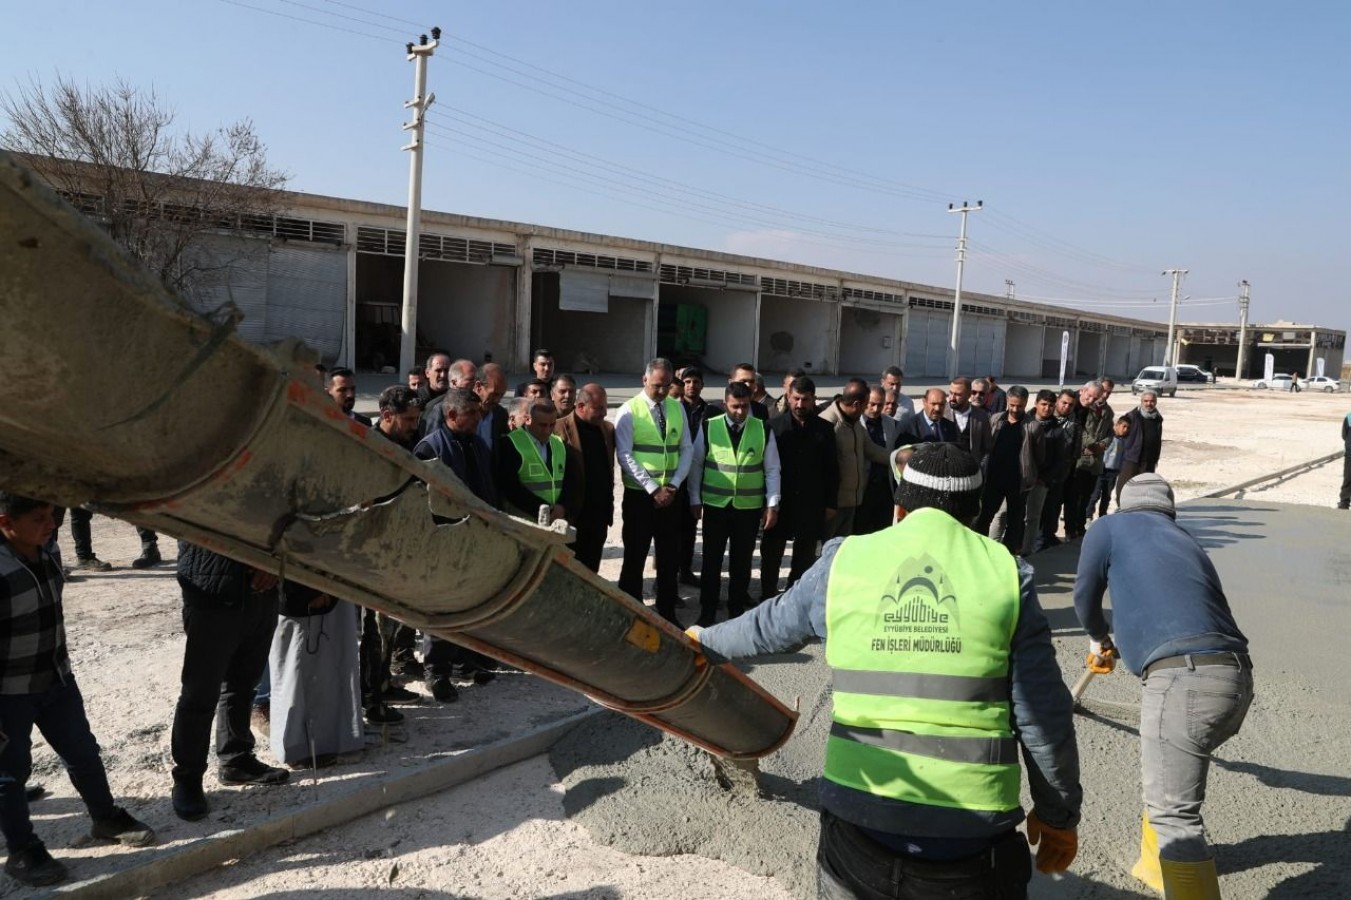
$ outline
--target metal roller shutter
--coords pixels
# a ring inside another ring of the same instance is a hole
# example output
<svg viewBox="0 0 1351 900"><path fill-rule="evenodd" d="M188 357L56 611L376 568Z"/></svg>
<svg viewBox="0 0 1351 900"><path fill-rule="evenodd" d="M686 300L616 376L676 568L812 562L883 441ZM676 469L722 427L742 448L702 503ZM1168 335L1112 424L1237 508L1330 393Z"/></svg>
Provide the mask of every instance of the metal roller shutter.
<svg viewBox="0 0 1351 900"><path fill-rule="evenodd" d="M243 314L237 331L244 340L259 343L266 342L267 288L269 261L269 245L267 240L212 235L201 238L187 253L190 264L202 270L202 276L186 296L190 308L205 315L219 317L218 310L230 303Z"/></svg>
<svg viewBox="0 0 1351 900"><path fill-rule="evenodd" d="M283 246L273 248L270 256L267 283L267 341L276 341L295 336L318 351L324 361L331 362L339 356L342 347L347 293L347 264L346 251Z"/></svg>
<svg viewBox="0 0 1351 900"><path fill-rule="evenodd" d="M563 311L602 313L609 313L610 279L609 274L565 269L559 273L559 309Z"/></svg>

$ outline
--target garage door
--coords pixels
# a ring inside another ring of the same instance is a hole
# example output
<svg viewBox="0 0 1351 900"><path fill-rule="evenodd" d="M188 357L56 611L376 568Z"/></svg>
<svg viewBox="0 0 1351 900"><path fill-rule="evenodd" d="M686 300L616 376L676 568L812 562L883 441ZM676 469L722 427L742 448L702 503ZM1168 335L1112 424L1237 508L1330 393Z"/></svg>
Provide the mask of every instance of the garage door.
<svg viewBox="0 0 1351 900"><path fill-rule="evenodd" d="M1003 376L1005 320L988 317L967 315L962 322L959 374L973 378L985 375Z"/></svg>
<svg viewBox="0 0 1351 900"><path fill-rule="evenodd" d="M347 263L346 251L295 247L274 247L270 253L267 284L267 341L276 341L291 337L298 338L317 351L325 362L333 362L340 355L345 324Z"/></svg>
<svg viewBox="0 0 1351 900"><path fill-rule="evenodd" d="M944 377L947 372L947 358L950 323L950 315L944 312L912 309L908 314L905 374L908 378L927 377Z"/></svg>
<svg viewBox="0 0 1351 900"><path fill-rule="evenodd" d="M265 240L220 236L206 236L194 245L186 255L191 264L204 273L185 294L191 309L219 321L230 304L243 315L236 329L241 337L251 342L260 343L267 341L266 320L269 243Z"/></svg>

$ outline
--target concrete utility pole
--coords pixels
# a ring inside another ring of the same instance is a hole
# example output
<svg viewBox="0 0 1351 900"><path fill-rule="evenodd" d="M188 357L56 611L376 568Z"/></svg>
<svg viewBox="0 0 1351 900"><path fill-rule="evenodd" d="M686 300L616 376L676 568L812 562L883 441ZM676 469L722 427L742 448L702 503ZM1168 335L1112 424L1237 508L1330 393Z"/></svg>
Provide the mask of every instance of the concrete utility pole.
<svg viewBox="0 0 1351 900"><path fill-rule="evenodd" d="M416 45L410 42L406 45L407 59L415 64L414 99L404 102L404 108L413 110L412 121L404 124L402 130L414 132L412 141L400 149L410 152L410 175L406 241L399 371L404 373L415 365L418 285L419 245L425 113L435 100L435 96L426 94L427 63L438 45L441 32L438 26L431 29L431 41L424 33Z"/></svg>
<svg viewBox="0 0 1351 900"><path fill-rule="evenodd" d="M1175 364L1174 358L1175 352L1174 344L1176 329L1177 309L1179 298L1179 290L1182 277L1188 274L1188 269L1175 269L1164 270L1161 274L1172 277L1170 316L1168 334L1163 365L1167 366Z"/></svg>
<svg viewBox="0 0 1351 900"><path fill-rule="evenodd" d="M1239 337L1235 375L1236 379L1244 379L1244 372L1246 341L1246 329L1249 311L1250 298L1249 293L1250 286L1246 280L1241 280L1239 284L1241 291L1239 299L1240 320Z"/></svg>
<svg viewBox="0 0 1351 900"><path fill-rule="evenodd" d="M961 217L960 231L957 246L957 274L948 361L948 378L958 378L963 273L966 250L967 215L971 212L980 211L983 207L983 201L979 201L973 208L967 200L959 209L950 203L948 209L948 213L960 213Z"/></svg>

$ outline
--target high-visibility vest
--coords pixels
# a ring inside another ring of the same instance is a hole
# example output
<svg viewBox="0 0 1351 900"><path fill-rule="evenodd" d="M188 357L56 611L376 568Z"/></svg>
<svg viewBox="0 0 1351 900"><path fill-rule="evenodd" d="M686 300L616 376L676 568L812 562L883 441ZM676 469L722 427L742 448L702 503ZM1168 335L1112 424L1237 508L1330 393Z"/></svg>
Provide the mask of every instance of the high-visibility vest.
<svg viewBox="0 0 1351 900"><path fill-rule="evenodd" d="M1018 566L1006 549L933 508L911 512L901 523L875 534L847 538L838 549L829 574L826 604L826 659L832 670L834 719L827 745L824 777L830 781L883 799L940 807L1005 812L1019 807L1020 768L1010 709L1008 655L1021 604Z"/></svg>
<svg viewBox="0 0 1351 900"><path fill-rule="evenodd" d="M662 401L666 422L666 433L663 438L653 417L645 395L639 394L628 402L633 428L633 456L638 463L659 486L668 486L678 467L680 455L680 442L685 420L679 401L665 397ZM624 469L623 481L626 488L641 489L640 485Z"/></svg>
<svg viewBox="0 0 1351 900"><path fill-rule="evenodd" d="M764 465L764 453L766 444L765 427L760 419L750 415L742 426L742 435L738 446L734 449L726 414L707 420L706 427L707 446L702 476L701 498L703 504L721 508L730 505L738 509L755 509L764 507L766 487Z"/></svg>
<svg viewBox="0 0 1351 900"><path fill-rule="evenodd" d="M549 446L550 462L547 466L532 435L525 428L519 428L509 433L509 439L516 449L521 460L518 476L521 485L543 503L553 506L557 504L561 494L566 458L565 444L557 434L550 434L548 442Z"/></svg>

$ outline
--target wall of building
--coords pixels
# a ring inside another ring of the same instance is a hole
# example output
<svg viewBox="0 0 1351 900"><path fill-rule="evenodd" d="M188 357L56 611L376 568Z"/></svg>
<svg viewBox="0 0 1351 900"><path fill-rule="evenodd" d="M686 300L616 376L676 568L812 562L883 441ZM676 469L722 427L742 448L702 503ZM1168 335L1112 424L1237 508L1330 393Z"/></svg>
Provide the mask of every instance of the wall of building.
<svg viewBox="0 0 1351 900"><path fill-rule="evenodd" d="M515 297L515 268L422 260L419 269L418 333L420 338L454 356L482 362L489 353L494 361L509 361L511 326Z"/></svg>
<svg viewBox="0 0 1351 900"><path fill-rule="evenodd" d="M654 304L650 301L626 298L610 297L608 313L565 311L558 309L558 273L535 273L532 282L532 345L546 347L554 352L559 372L583 373L583 355L591 358L599 372L641 373L653 349L648 339L653 332Z"/></svg>
<svg viewBox="0 0 1351 900"><path fill-rule="evenodd" d="M767 295L761 295L760 339L756 364L760 372L781 373L795 367L803 367L815 376L830 371L830 345L836 338L831 324L836 304L818 301L790 299Z"/></svg>
<svg viewBox="0 0 1351 900"><path fill-rule="evenodd" d="M885 368L899 364L902 315L846 305L841 308L839 367L841 372L864 375L874 382Z"/></svg>
<svg viewBox="0 0 1351 900"><path fill-rule="evenodd" d="M1042 353L1041 374L1043 378L1054 380L1058 379L1062 352L1063 333L1068 329L1047 326L1044 330ZM1069 328L1069 341L1066 353L1066 376L1068 379L1075 370L1074 341L1074 331Z"/></svg>
<svg viewBox="0 0 1351 900"><path fill-rule="evenodd" d="M1102 356L1108 337L1105 333L1095 332L1080 332L1078 350L1074 372L1076 376L1085 379L1097 377L1104 374L1100 369L1102 361Z"/></svg>
<svg viewBox="0 0 1351 900"><path fill-rule="evenodd" d="M1042 367L1042 351L1045 328L1041 325L1008 322L1006 332L1004 370L1006 376L1012 378L1040 378Z"/></svg>
<svg viewBox="0 0 1351 900"><path fill-rule="evenodd" d="M726 373L734 366L743 362L755 363L755 345L757 318L757 294L753 292L663 284L658 290L662 305L687 303L702 306L708 311L705 354L701 363L709 372Z"/></svg>
<svg viewBox="0 0 1351 900"><path fill-rule="evenodd" d="M916 307L907 313L905 362L902 367L908 378L942 379L947 376L947 358L949 347L951 327L951 313L947 311Z"/></svg>
<svg viewBox="0 0 1351 900"><path fill-rule="evenodd" d="M1129 371L1130 367L1131 336L1122 334L1108 334L1107 339L1107 360L1104 374L1118 379L1131 376L1135 373Z"/></svg>
<svg viewBox="0 0 1351 900"><path fill-rule="evenodd" d="M960 338L959 369L960 374L973 378L985 375L993 375L997 378L1004 374L1005 348L1007 320L993 317L968 314L963 315Z"/></svg>

